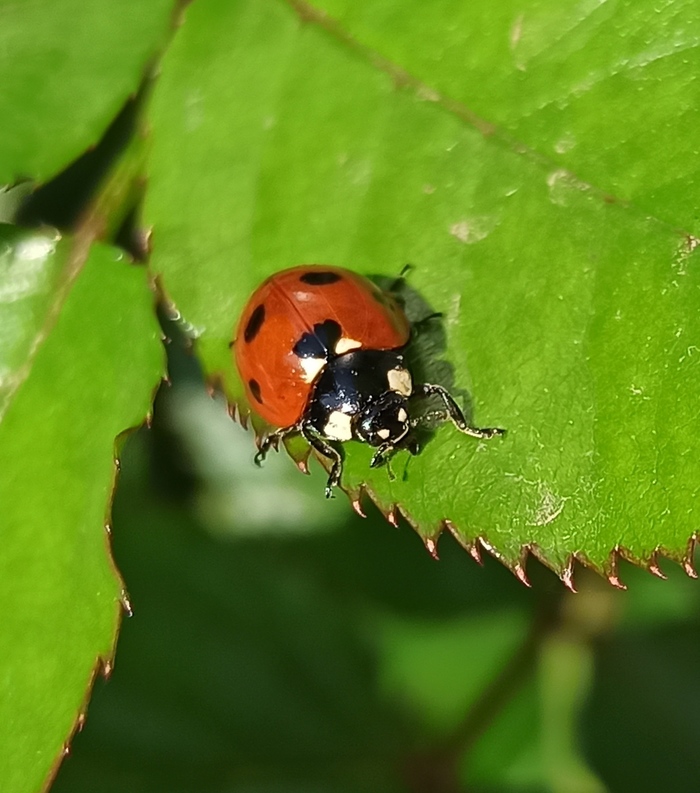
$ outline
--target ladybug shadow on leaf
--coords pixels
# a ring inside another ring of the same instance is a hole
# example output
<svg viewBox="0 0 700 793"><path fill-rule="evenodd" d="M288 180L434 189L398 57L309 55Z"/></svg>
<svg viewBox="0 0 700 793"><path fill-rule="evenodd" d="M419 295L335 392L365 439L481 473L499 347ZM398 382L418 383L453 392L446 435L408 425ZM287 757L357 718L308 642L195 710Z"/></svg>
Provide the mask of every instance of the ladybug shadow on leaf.
<svg viewBox="0 0 700 793"><path fill-rule="evenodd" d="M447 358L447 335L445 330L443 314L426 300L418 290L411 286L407 278L403 274L396 278L370 275L370 279L385 292L391 295L399 302L411 324L411 337L404 354L415 383L422 383L439 385L451 394L463 410L465 418L471 423L473 411L473 402L470 394L466 389L455 387L454 368ZM422 421L414 428L413 432L420 450L427 445L440 425L444 423L445 417L440 401L427 398L422 400L420 416Z"/></svg>

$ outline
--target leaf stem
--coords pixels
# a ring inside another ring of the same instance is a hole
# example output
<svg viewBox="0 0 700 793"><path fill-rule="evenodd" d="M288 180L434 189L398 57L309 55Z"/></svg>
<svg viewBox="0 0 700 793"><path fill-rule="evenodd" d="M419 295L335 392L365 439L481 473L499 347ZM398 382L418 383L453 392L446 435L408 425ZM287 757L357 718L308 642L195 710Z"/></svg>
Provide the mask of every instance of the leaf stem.
<svg viewBox="0 0 700 793"><path fill-rule="evenodd" d="M502 669L483 690L456 727L438 746L425 750L419 750L404 761L402 772L408 789L413 793L459 793L465 789L460 777L460 761L474 746L498 715L535 671L540 647L557 623L556 615L560 599L545 598L539 605L528 632L522 642Z"/></svg>

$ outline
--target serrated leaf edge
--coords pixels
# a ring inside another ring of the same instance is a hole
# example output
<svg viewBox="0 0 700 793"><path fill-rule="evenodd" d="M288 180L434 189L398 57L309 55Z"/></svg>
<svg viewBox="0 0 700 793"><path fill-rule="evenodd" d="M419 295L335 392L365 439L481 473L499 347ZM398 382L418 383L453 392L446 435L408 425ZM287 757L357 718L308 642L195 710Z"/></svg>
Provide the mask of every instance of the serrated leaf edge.
<svg viewBox="0 0 700 793"><path fill-rule="evenodd" d="M341 484L340 489L346 494L354 511L361 517L367 518L362 502L367 497L392 526L399 528L399 516L403 518L420 537L427 551L435 560L439 560L438 547L439 538L447 530L478 565L483 564L482 550L503 564L525 587L532 587L527 572L528 557L533 557L548 569L555 573L570 592L576 593L575 574L577 565L590 570L606 579L612 587L622 590L628 589L619 574L619 564L621 560L643 569L661 580L668 578L659 565L661 557L679 564L689 578L698 579L698 574L695 568L694 555L700 533L696 531L687 539L685 552L682 556L659 544L648 557L639 556L621 544L614 545L602 565L592 560L582 551L572 551L566 558L565 564L557 564L535 543L526 543L521 546L517 559L513 560L501 552L483 535L479 534L470 540L461 535L453 521L442 517L438 531L426 536L421 533L419 524L404 507L394 502L387 507L382 505L379 498L365 482L354 489ZM251 423L255 436L255 441L258 447L271 429L263 422L258 420L243 400L239 405L229 400L223 387L223 378L215 376L209 379L210 393L216 391L224 395L231 418L238 421L245 429ZM290 453L299 470L308 475L308 459L312 451L309 447L300 458ZM322 466L326 467L326 462L314 453Z"/></svg>
<svg viewBox="0 0 700 793"><path fill-rule="evenodd" d="M486 552L509 569L524 586L532 587L527 572L528 559L532 557L556 574L569 591L576 593L575 576L576 566L587 568L606 579L611 586L626 591L627 586L620 577L619 570L620 560L646 570L655 577L666 580L667 576L660 567L660 559L664 558L679 564L688 577L698 579L698 574L695 568L694 555L700 534L696 531L688 538L685 551L682 557L659 544L648 557L639 556L624 546L619 544L611 549L605 562L601 565L593 561L582 551L571 552L563 565L553 562L537 543L526 543L521 546L518 557L514 560L502 553L484 535L477 535L471 540L464 537L450 518L442 518L439 530L432 535L424 536L420 533L418 524L401 505L394 503L389 507L383 507L367 484L355 490L341 487L348 497L355 511L366 518L362 505L363 496L368 498L391 525L398 528L398 516L402 517L421 538L428 552L434 559L438 560L438 542L444 532L448 531L479 565L483 564L482 551Z"/></svg>
<svg viewBox="0 0 700 793"><path fill-rule="evenodd" d="M112 480L103 523L103 531L106 554L120 593L115 603L117 612L114 633L108 653L97 655L85 687L85 693L72 726L51 766L43 785L40 789L40 793L49 793L59 771L64 758L70 755L72 741L77 733L81 732L85 724L89 705L96 680L101 676L106 680L110 677L113 670L117 646L124 616L129 617L133 616L133 608L124 579L115 561L112 548L112 530L111 519L112 507L121 469L120 450L126 438L143 427L150 427L152 415L150 409L141 422L124 430L116 436L114 443ZM150 403L152 406L160 383L153 388Z"/></svg>

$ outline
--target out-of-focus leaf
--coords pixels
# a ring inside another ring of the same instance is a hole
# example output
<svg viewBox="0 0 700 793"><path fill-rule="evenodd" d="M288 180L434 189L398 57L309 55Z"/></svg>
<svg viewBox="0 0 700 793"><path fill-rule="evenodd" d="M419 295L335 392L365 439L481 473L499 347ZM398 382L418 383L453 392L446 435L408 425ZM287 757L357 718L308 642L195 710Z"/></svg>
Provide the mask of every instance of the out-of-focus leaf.
<svg viewBox="0 0 700 793"><path fill-rule="evenodd" d="M531 678L504 707L502 711L479 738L470 753L464 757L461 766L461 776L470 789L487 793L507 790L516 793L550 793L542 751L541 718L541 705L540 692L535 680Z"/></svg>
<svg viewBox="0 0 700 793"><path fill-rule="evenodd" d="M16 222L17 214L23 203L32 190L34 184L29 181L24 181L12 186L8 185L0 187L0 224L8 224Z"/></svg>
<svg viewBox="0 0 700 793"><path fill-rule="evenodd" d="M62 293L64 303L52 305L50 291L66 258L50 236L9 232L4 235L2 294L8 308L0 313L5 367L11 375L36 341L38 331L43 336L25 378L17 388L0 424L0 538L0 600L4 605L0 631L0 789L7 793L35 793L49 774L80 715L99 659L110 660L119 618L121 583L111 564L105 527L115 474L115 436L144 419L162 366L162 350L144 269L131 267L115 249L95 245L71 289ZM70 252L75 241L67 240L61 244Z"/></svg>
<svg viewBox="0 0 700 793"><path fill-rule="evenodd" d="M606 789L601 782L585 764L582 758L578 738L578 726L583 704L591 688L593 655L587 636L567 635L567 631L558 631L544 641L540 652L539 679L541 718L541 755L551 790L556 792L575 791L579 793L606 793Z"/></svg>
<svg viewBox="0 0 700 793"><path fill-rule="evenodd" d="M494 561L480 570L453 541L444 546L445 565L435 564L414 536L402 536L377 516L321 534L247 538L224 542L207 535L180 509L153 495L137 441L127 446L114 515L114 554L130 588L135 617L123 624L115 670L109 682L96 688L85 731L75 738L72 755L65 761L54 791L149 791L221 790L222 785L233 791L403 791L413 752L428 741L445 739L444 721L437 726L424 699L414 697L415 686L402 684L417 671L408 658L405 665L387 645L399 624L466 624L467 615L498 604L494 614L519 608L525 623L535 597ZM482 681L490 676L476 648L466 648L453 630L446 648L433 643L432 662L436 676L442 674L440 657L452 666L443 689L462 672L468 680ZM483 657L498 659L509 644L512 620L497 621L502 631L480 631ZM409 632L403 631L403 648L417 658L421 642L412 645Z"/></svg>
<svg viewBox="0 0 700 793"><path fill-rule="evenodd" d="M0 182L10 182L24 175L44 181L97 141L122 104L137 87L144 68L165 41L174 5L173 0L122 0L118 4L102 0L34 0L27 2L0 0L0 74L3 80L0 95Z"/></svg>
<svg viewBox="0 0 700 793"><path fill-rule="evenodd" d="M382 646L382 664L383 686L388 693L402 697L414 707L435 732L447 734L458 726L483 689L488 685L523 642L529 628L530 614L512 610L472 615L448 622L433 620L424 622L386 619L378 625Z"/></svg>

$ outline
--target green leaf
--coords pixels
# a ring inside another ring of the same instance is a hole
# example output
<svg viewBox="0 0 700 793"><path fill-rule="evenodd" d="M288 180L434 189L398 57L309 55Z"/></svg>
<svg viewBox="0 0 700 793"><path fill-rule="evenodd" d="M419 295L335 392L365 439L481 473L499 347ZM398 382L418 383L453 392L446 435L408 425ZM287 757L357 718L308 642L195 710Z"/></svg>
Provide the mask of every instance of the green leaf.
<svg viewBox="0 0 700 793"><path fill-rule="evenodd" d="M62 301L74 275L70 243L61 239L57 232L31 232L6 224L0 224L0 301L3 307L0 319L0 420L5 413L14 394L31 370L34 356L38 348L50 331Z"/></svg>
<svg viewBox="0 0 700 793"><path fill-rule="evenodd" d="M530 549L570 582L575 557L617 581L618 554L654 566L658 550L689 565L688 542L697 526L700 458L696 433L700 379L697 240L680 231L697 202L658 187L688 176L668 152L670 138L682 140L691 112L673 83L661 123L645 129L643 153L620 142L637 121L656 113L671 78L664 70L660 89L636 90L644 82L602 78L620 55L603 43L577 51L569 71L561 67L570 38L557 39L541 60L515 60L504 34L518 19L483 2L471 3L469 26L449 4L366 4L337 25L302 3L202 0L188 8L185 22L165 60L152 107L153 146L147 216L154 225L154 267L177 306L199 334L198 348L209 374L221 378L232 400L241 397L228 346L238 314L255 285L269 273L300 262L332 262L372 275L396 276L407 261L415 265L407 288L445 318L419 352L419 367L471 402L477 425L506 427L508 437L481 443L442 426L416 458L400 452L388 470L369 471L370 449L348 444L344 486L357 497L364 488L388 515L398 506L431 548L445 525L475 554L484 546L524 577L524 553ZM564 102L558 127L514 127L497 110L506 106L508 90L537 105L547 89L555 97L587 72L603 75L585 95L586 113ZM643 2L615 7L615 24L630 58L664 50L670 40L668 17ZM593 36L589 27L572 25L564 10L521 9L523 44L536 50L552 29ZM624 183L621 199L647 195L653 216L607 194ZM483 93L485 125L460 100ZM648 65L687 75L687 66L671 56ZM456 42L478 41L478 58L461 61ZM582 182L565 169L595 181L613 155L617 164L609 180ZM558 160L548 152L567 132L575 142ZM350 37L370 27L376 35L367 45ZM535 15L544 33L529 38L527 22ZM417 82L404 72L429 61ZM396 65L384 59L411 53ZM527 87L531 74L542 90Z"/></svg>
<svg viewBox="0 0 700 793"><path fill-rule="evenodd" d="M0 184L26 175L44 181L97 141L122 104L136 90L146 63L165 42L173 7L173 0L124 0L116 4L103 0L42 0L18 3L11 0L0 0L0 72L2 79L0 98Z"/></svg>
<svg viewBox="0 0 700 793"><path fill-rule="evenodd" d="M404 0L371 0L360 4L347 0L316 0L313 4L292 0L293 4L333 30L340 30L358 46L375 51L429 87L432 101L457 104L474 124L494 133L508 148L527 146L543 165L567 169L616 200L633 202L640 210L676 227L700 236L700 169L696 141L700 114L694 77L700 67L700 7L692 0L661 4L649 0L615 3L586 0L563 4L555 0L523 3L518 0L504 0L496 6L484 1L465 3L443 0L421 5L421 13L410 13Z"/></svg>
<svg viewBox="0 0 700 793"><path fill-rule="evenodd" d="M56 284L79 243L26 232L3 232L1 321L3 380L18 373L18 364L26 364L0 426L0 538L0 601L5 604L0 633L0 730L0 789L12 793L35 792L46 779L79 718L99 659L110 662L119 619L121 583L111 562L105 528L115 475L115 436L144 419L162 367L162 350L144 269L130 267L115 249L95 245L70 289L65 289L56 303Z"/></svg>

